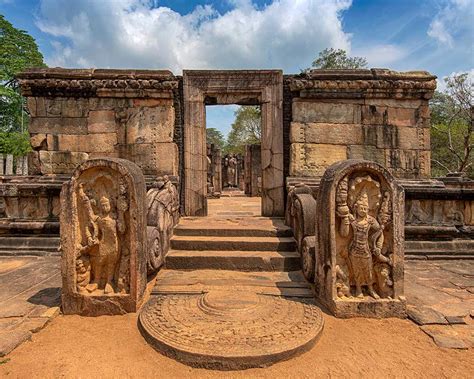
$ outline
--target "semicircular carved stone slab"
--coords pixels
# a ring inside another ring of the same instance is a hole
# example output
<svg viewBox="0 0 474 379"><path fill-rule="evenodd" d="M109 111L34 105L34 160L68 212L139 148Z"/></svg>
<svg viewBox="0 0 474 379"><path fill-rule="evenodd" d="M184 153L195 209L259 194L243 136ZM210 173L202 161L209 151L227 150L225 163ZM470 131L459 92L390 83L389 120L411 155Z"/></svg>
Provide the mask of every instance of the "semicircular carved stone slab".
<svg viewBox="0 0 474 379"><path fill-rule="evenodd" d="M139 167L132 162L123 159L111 158L100 158L87 161L76 169L70 181L64 183L61 193L61 213L60 217L61 231L63 291L62 292L62 305L64 314L78 314L92 316L107 314L120 314L136 311L140 305L146 284L146 240L145 179Z"/></svg>
<svg viewBox="0 0 474 379"><path fill-rule="evenodd" d="M406 303L403 292L404 228L404 191L395 181L389 172L376 163L362 160L348 160L333 164L326 171L321 181L317 204L316 291L320 300L338 317L352 317L356 316L375 317L406 317Z"/></svg>

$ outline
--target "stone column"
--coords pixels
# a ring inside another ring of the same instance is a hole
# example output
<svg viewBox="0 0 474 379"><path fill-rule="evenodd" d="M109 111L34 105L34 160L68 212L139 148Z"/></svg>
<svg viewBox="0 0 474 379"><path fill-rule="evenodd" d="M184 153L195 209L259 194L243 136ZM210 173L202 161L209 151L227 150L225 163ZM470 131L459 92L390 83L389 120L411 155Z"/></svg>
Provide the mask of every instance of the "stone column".
<svg viewBox="0 0 474 379"><path fill-rule="evenodd" d="M23 171L23 163L24 161L22 156L18 156L17 158L16 156L16 167L15 171L16 175L22 175Z"/></svg>
<svg viewBox="0 0 474 379"><path fill-rule="evenodd" d="M5 174L6 175L13 175L13 155L9 154L6 157Z"/></svg>
<svg viewBox="0 0 474 379"><path fill-rule="evenodd" d="M29 174L28 167L28 157L27 155L23 157L23 170L22 175L27 176Z"/></svg>
<svg viewBox="0 0 474 379"><path fill-rule="evenodd" d="M4 155L2 154L0 154L0 175L4 175Z"/></svg>

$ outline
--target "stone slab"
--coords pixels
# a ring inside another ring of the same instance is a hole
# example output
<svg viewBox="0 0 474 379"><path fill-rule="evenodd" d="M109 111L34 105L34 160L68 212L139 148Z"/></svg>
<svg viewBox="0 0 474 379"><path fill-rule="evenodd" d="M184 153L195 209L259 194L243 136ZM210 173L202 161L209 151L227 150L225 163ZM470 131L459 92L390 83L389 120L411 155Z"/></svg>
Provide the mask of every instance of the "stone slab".
<svg viewBox="0 0 474 379"><path fill-rule="evenodd" d="M448 326L422 326L421 329L428 335L432 338L436 345L442 348L455 349L460 349L464 350L470 348L469 343L464 340L452 327Z"/></svg>
<svg viewBox="0 0 474 379"><path fill-rule="evenodd" d="M431 308L427 307L423 307L407 306L407 314L409 318L419 325L438 324L442 324L447 325L448 323L447 319L440 313Z"/></svg>
<svg viewBox="0 0 474 379"><path fill-rule="evenodd" d="M10 331L0 331L0 358L8 354L24 342L31 339L31 332L23 330L18 330L14 331L8 330Z"/></svg>
<svg viewBox="0 0 474 379"><path fill-rule="evenodd" d="M290 128L290 143L307 143L324 144L347 145L355 145L364 143L364 135L362 125L358 124L347 124L325 123L300 123L292 122Z"/></svg>
<svg viewBox="0 0 474 379"><path fill-rule="evenodd" d="M117 143L117 136L115 132L111 133L97 133L85 135L72 135L62 134L57 136L58 145L57 149L61 151L70 151L92 153L107 153L115 151L115 146Z"/></svg>
<svg viewBox="0 0 474 379"><path fill-rule="evenodd" d="M75 168L80 164L86 161L90 156L85 152L63 151L43 151L39 151L39 163L41 172L43 175L54 174L68 174L72 173Z"/></svg>
<svg viewBox="0 0 474 379"><path fill-rule="evenodd" d="M30 119L29 130L30 133L37 133L60 134L83 134L83 135L88 133L87 122L87 118L82 118L50 117L38 117Z"/></svg>
<svg viewBox="0 0 474 379"><path fill-rule="evenodd" d="M344 145L318 144L314 144L292 143L290 150L290 175L295 176L322 176L327 167L336 162L347 159L347 147Z"/></svg>
<svg viewBox="0 0 474 379"><path fill-rule="evenodd" d="M358 124L361 120L361 110L360 105L343 103L326 103L302 101L294 101L292 110L294 122L299 122L306 123L310 122L327 123L336 123L349 124L354 123Z"/></svg>

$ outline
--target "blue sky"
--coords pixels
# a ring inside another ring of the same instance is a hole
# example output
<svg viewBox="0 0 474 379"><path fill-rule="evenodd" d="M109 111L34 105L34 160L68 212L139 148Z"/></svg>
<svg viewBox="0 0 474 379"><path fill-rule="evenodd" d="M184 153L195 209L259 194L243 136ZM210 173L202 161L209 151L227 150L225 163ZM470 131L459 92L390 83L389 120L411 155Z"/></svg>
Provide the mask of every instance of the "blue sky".
<svg viewBox="0 0 474 379"><path fill-rule="evenodd" d="M295 73L311 64L318 52L326 47L343 48L352 54L366 57L370 67L385 67L397 70L427 70L441 78L455 72L468 71L474 74L474 0L253 0L195 1L181 0L0 0L0 11L14 26L25 30L35 37L48 65L68 67L167 68L180 75L183 68L222 68L281 68L286 73ZM208 125L228 132L235 107L226 107L208 107L207 115Z"/></svg>

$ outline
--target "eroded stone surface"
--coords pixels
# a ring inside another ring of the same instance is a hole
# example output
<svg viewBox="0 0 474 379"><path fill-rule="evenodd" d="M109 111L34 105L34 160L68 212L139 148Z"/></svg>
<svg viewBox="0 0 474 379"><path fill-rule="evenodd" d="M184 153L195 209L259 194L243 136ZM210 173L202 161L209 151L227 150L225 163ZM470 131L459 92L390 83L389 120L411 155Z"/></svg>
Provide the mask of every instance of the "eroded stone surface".
<svg viewBox="0 0 474 379"><path fill-rule="evenodd" d="M138 166L129 161L118 159L102 159L90 160L78 167L70 181L64 184L61 194L61 236L63 289L62 298L63 312L67 314L97 315L106 314L119 314L136 311L140 305L146 282L146 222L145 199L145 180Z"/></svg>
<svg viewBox="0 0 474 379"><path fill-rule="evenodd" d="M405 317L406 307L403 289L403 269L404 251L403 228L403 212L404 192L388 172L374 162L351 160L336 163L329 167L322 178L317 200L316 285L317 296L336 316L343 317L363 316L368 317Z"/></svg>
<svg viewBox="0 0 474 379"><path fill-rule="evenodd" d="M253 292L244 292L227 288L223 291L211 291L203 294L181 295L164 295L154 296L141 312L139 318L143 335L159 351L192 366L226 370L241 369L253 367L264 367L281 360L287 359L310 348L317 340L323 328L322 312L310 301L260 295Z"/></svg>

